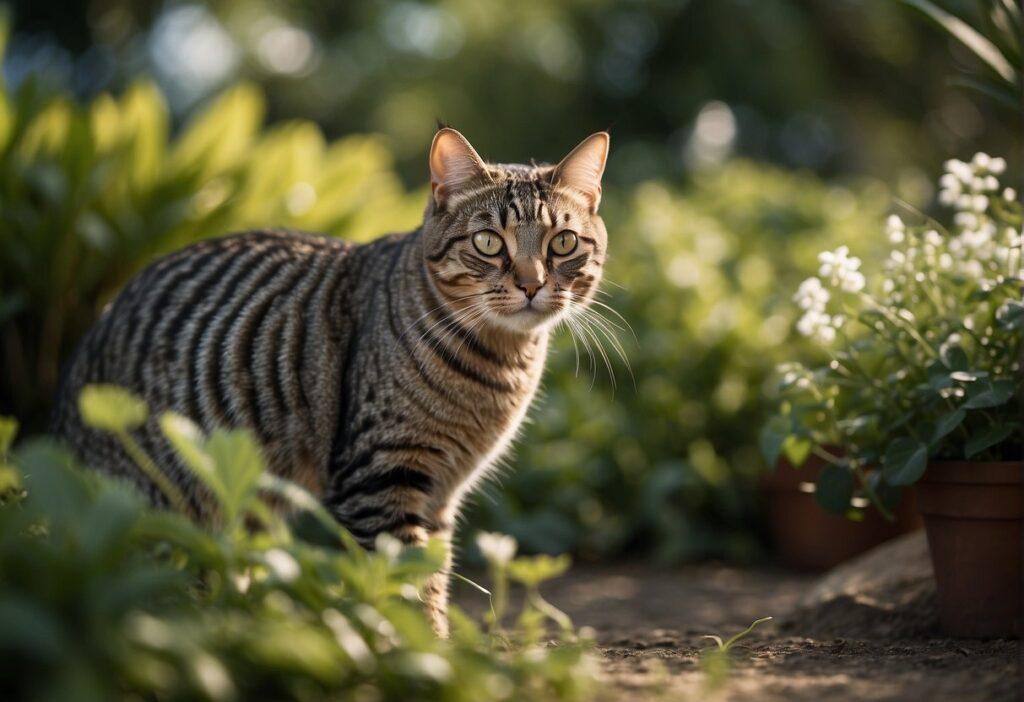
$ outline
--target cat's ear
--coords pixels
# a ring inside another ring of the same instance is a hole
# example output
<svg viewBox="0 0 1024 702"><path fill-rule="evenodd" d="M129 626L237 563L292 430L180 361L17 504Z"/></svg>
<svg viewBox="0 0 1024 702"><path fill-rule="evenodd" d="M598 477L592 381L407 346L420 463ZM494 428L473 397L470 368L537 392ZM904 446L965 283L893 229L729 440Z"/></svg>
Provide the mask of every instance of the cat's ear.
<svg viewBox="0 0 1024 702"><path fill-rule="evenodd" d="M577 191L587 199L592 213L596 213L601 199L601 180L605 167L610 145L610 135L606 132L598 132L588 137L578 145L555 167L552 177L552 183L562 187L567 187Z"/></svg>
<svg viewBox="0 0 1024 702"><path fill-rule="evenodd" d="M472 146L461 133L445 126L436 133L431 146L429 160L431 179L431 187L434 199L438 206L443 206L446 201L461 190L488 178L485 164Z"/></svg>

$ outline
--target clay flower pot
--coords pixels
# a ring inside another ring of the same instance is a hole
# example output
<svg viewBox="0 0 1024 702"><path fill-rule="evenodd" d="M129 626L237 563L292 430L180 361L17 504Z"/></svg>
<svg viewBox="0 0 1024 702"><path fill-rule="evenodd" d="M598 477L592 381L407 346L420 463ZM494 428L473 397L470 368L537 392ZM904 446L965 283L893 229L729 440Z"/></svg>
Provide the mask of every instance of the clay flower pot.
<svg viewBox="0 0 1024 702"><path fill-rule="evenodd" d="M1021 554L1024 523L1024 462L956 462L931 462L916 489L918 508L924 518L937 587L940 624L948 634L966 637L1020 637L1022 625L1022 567Z"/></svg>
<svg viewBox="0 0 1024 702"><path fill-rule="evenodd" d="M781 562L790 568L814 572L825 571L884 542L920 527L921 522L913 503L913 495L907 492L896 510L895 521L889 522L873 508L865 509L863 521L855 522L844 516L827 512L816 502L813 489L826 462L812 454L798 470L783 457L775 470L763 477L762 482L772 539Z"/></svg>

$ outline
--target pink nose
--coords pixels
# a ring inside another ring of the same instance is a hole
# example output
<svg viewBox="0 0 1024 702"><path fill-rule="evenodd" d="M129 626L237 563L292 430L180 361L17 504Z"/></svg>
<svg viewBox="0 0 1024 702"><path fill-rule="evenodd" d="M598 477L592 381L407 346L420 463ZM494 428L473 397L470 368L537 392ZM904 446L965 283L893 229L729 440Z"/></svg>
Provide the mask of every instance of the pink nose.
<svg viewBox="0 0 1024 702"><path fill-rule="evenodd" d="M531 301L542 286L540 282L532 282L520 283L517 285L525 294L528 299Z"/></svg>

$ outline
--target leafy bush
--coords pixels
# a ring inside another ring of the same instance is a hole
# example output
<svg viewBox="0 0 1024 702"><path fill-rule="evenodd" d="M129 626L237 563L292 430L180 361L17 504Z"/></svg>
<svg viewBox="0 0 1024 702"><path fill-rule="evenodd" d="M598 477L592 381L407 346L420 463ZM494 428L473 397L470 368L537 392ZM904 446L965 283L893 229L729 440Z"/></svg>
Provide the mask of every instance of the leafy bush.
<svg viewBox="0 0 1024 702"><path fill-rule="evenodd" d="M538 582L565 569L544 557L496 562L502 588L510 574L530 591L514 629L503 629L503 617L492 618L487 634L456 608L452 613L453 635L447 642L436 638L418 600L417 583L440 567L445 555L439 541L419 550L382 537L375 552L365 552L304 490L265 474L257 447L244 431L217 431L207 439L186 419L167 414L161 421L167 436L214 494L221 516L214 528L201 528L179 514L149 508L128 488L77 468L67 455L46 439L27 442L6 462L12 428L3 426L2 471L15 471L26 492L6 481L6 504L0 508L0 676L11 699L64 700L163 699L373 699L377 700L582 699L590 687L589 643L578 641L568 621L535 593ZM138 418L138 402L109 388L85 399L92 417L102 415L105 427L124 435ZM263 498L269 494L300 509L309 522L299 531L270 510ZM557 644L541 645L549 617L558 625ZM345 545L343 551L297 537L302 532Z"/></svg>
<svg viewBox="0 0 1024 702"><path fill-rule="evenodd" d="M156 257L206 237L257 227L282 226L338 234L358 241L414 225L425 198L408 196L394 172L389 151L378 137L357 135L328 144L316 124L296 120L263 130L264 98L253 85L238 85L216 98L173 138L165 99L149 81L136 82L119 99L104 94L85 107L74 103L64 94L49 94L30 81L14 93L0 89L0 320L2 378L0 404L35 428L41 427L56 386L60 363L112 295L135 273Z"/></svg>
<svg viewBox="0 0 1024 702"><path fill-rule="evenodd" d="M625 553L652 553L664 562L716 554L749 559L755 551L756 496L751 488L762 468L757 433L770 403L766 392L775 364L794 358L818 358L816 351L792 331L795 313L789 300L798 281L817 268L816 254L826 242L858 241L881 220L887 193L875 185L827 186L814 177L738 161L697 177L689 186L677 187L659 181L644 183L628 194L609 192L603 205L611 239L604 300L633 330L618 332L632 371L611 353L616 384L598 369L591 375L585 350L579 375L573 344L566 333L559 334L545 382L545 393L515 451L514 467L495 490L483 489L473 521L513 534L531 550L558 552L573 549L588 557ZM624 321L598 306L612 324Z"/></svg>
<svg viewBox="0 0 1024 702"><path fill-rule="evenodd" d="M850 256L847 248L821 253L819 274L802 283L795 298L804 312L798 327L828 351L830 362L817 368L796 364L783 366L784 414L773 420L766 431L776 439L765 443L775 453L786 436L808 443L830 463L819 479L817 501L834 512L846 511L855 490L863 492L884 511L887 497L896 498L900 487L912 484L924 474L929 458L992 460L1015 460L1022 457L1020 402L1024 380L1020 369L1024 310L1021 300L1023 208L1015 190L999 185L1007 162L980 152L969 164L951 159L941 181L940 201L957 209L950 230L930 219L910 226L894 214L887 225L891 250L869 286L857 257ZM840 447L845 454L837 457L823 447Z"/></svg>

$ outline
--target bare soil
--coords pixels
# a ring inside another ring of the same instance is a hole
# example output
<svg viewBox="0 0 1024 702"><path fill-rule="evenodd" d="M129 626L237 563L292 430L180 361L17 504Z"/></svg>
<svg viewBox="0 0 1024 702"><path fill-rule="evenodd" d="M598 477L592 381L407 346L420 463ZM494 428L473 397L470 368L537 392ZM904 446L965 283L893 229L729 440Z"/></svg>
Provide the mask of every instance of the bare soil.
<svg viewBox="0 0 1024 702"><path fill-rule="evenodd" d="M669 570L626 564L603 568L580 566L543 589L546 598L570 615L576 625L594 629L601 656L602 689L614 700L761 700L793 702L828 700L1022 701L1020 642L1013 640L962 640L946 637L939 631L934 606L935 595L922 536L910 536L819 577L766 568L744 569L720 565L698 565ZM711 690L701 662L701 652L713 644L704 635L717 634L727 638L763 616L774 616L734 649L730 674L725 684ZM481 596L464 586L455 589L455 601L471 612L482 612Z"/></svg>

